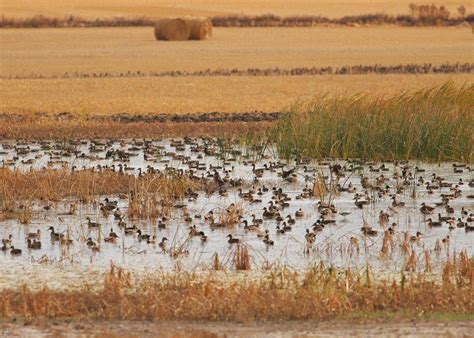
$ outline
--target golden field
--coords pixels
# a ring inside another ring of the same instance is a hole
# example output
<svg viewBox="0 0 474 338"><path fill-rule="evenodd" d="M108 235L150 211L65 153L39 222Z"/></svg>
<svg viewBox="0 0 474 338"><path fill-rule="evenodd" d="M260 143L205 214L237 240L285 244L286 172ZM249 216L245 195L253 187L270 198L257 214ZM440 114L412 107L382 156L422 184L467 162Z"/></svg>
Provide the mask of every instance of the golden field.
<svg viewBox="0 0 474 338"><path fill-rule="evenodd" d="M123 0L105 0L101 1L87 0L66 0L62 1L44 0L2 0L0 14L5 16L26 17L39 14L50 16L58 16L73 15L88 18L124 16L138 16L157 17L183 15L204 15L239 14L256 15L270 13L283 16L292 15L317 15L333 17L381 12L392 14L408 14L408 5L413 2L417 4L424 4L424 1L400 0L353 0L349 1L337 0L260 0L256 1L248 0L195 0L191 1L177 0L137 0L133 1ZM472 3L468 1L461 2L450 0L429 2L438 5L443 5L452 12L456 14L456 8L463 3L468 10L472 7Z"/></svg>
<svg viewBox="0 0 474 338"><path fill-rule="evenodd" d="M283 68L381 64L381 65L472 62L472 35L469 28L417 28L385 27L343 28L216 28L212 40L193 42L155 42L151 28L25 29L0 30L1 58L0 77L36 75L59 76L67 72L87 73L140 71L145 72L178 70L233 69L278 67ZM282 76L270 77L239 76L235 77L168 77L76 79L0 79L1 96L0 111L11 113L36 112L112 113L148 113L158 112L181 113L216 111L229 112L254 111L278 111L299 99L311 97L322 92L341 93L367 92L373 94L392 94L404 90L413 90L435 86L450 80L458 84L472 81L470 74L390 75L369 75Z"/></svg>
<svg viewBox="0 0 474 338"><path fill-rule="evenodd" d="M84 114L149 113L186 113L218 111L226 112L279 111L299 99L307 99L321 93L342 93L353 94L359 92L364 92L377 95L399 93L403 90L413 90L440 85L450 79L457 84L472 83L472 75L467 74L457 75L393 75L352 75L280 77L241 77L141 78L67 79L21 80L0 80L0 89L2 97L0 104L0 112L21 113L44 112L52 113L65 112Z"/></svg>
<svg viewBox="0 0 474 338"><path fill-rule="evenodd" d="M368 65L375 64L387 65L417 63L472 62L472 34L470 28L440 28L362 27L356 28L338 27L334 28L215 28L213 39L206 41L164 42L155 41L152 28L24 29L10 29L0 30L0 42L1 76L39 74L46 76L68 72L79 72L83 73L104 72L195 70L226 68L273 67L288 68L292 67L335 66L362 64Z"/></svg>

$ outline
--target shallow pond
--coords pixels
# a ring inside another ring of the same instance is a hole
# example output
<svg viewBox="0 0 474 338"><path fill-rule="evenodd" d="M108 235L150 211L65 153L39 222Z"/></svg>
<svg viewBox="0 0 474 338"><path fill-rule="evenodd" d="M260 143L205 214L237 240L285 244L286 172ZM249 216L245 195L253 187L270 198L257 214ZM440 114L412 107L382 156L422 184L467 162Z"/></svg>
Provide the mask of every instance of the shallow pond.
<svg viewBox="0 0 474 338"><path fill-rule="evenodd" d="M474 199L473 169L466 165L414 163L365 163L336 159L313 161L286 162L278 158L276 150L270 147L256 150L208 139L178 140L151 140L83 141L74 143L44 142L4 142L0 149L0 163L9 168L22 171L68 167L77 170L94 167L98 170L122 170L129 175L137 175L151 169L163 171L169 168L189 170L192 165L193 175L212 178L217 174L224 181L242 179L239 187L224 184L220 191L209 194L197 191L197 198L178 201L165 222L166 228L158 228L158 220L140 220L127 218L128 200L112 196L97 196L98 202L116 201L127 226L135 225L144 234L157 237L155 243L139 240L136 232L127 235L112 212L105 218L98 205L80 204L73 216L67 213L72 198L53 205L45 211L46 202L34 201L33 217L27 226L14 219L0 222L0 238L6 239L11 233L13 246L22 250L21 256L14 256L7 250L0 254L0 268L4 285L16 279L61 284L61 279L51 280L61 271L64 279L83 278L86 270L98 275L112 264L139 271L202 270L210 269L216 253L224 268L233 269L236 245L227 243L229 233L248 247L253 271L279 266L286 266L296 270L303 270L322 261L327 265L361 268L368 264L380 271L392 273L404 269L409 252L416 252L417 271L426 269L425 252L429 254L434 270L449 256L464 250L472 257L474 250L474 232L468 231L473 225ZM222 228L212 226L205 216L211 211L216 215L225 211L233 203L242 213L242 222L232 227ZM51 225L59 233L67 233L74 242L67 246L51 240L48 229ZM26 236L39 230L42 246L40 250L27 249ZM384 230L392 231L387 255L382 255ZM276 226L285 227L274 217L278 212L292 229L279 234ZM189 236L191 226L205 233L207 241L202 241L200 236ZM323 189L312 189L317 177L321 179L319 186L331 191L317 197ZM119 237L115 243L103 242L112 230ZM243 224L244 219L251 225L253 216L262 223L248 229ZM428 213L421 213L422 203L436 208ZM263 207L270 209L275 204L274 214L265 217ZM87 218L100 224L100 228L89 228ZM333 204L335 209L321 208L318 202ZM159 244L163 237L168 239L163 249ZM362 226L375 232L363 234ZM380 211L386 214L384 222L380 220ZM267 245L262 239L268 229ZM87 237L95 243L87 246ZM335 189L336 181L343 189ZM314 226L318 220L325 225Z"/></svg>

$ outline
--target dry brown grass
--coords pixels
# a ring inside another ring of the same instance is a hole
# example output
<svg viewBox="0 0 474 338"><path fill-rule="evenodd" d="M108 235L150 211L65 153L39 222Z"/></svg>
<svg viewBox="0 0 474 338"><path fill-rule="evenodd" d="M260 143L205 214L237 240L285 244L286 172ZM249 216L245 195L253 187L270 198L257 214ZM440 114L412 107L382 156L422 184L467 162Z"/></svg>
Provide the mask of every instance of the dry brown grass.
<svg viewBox="0 0 474 338"><path fill-rule="evenodd" d="M45 76L76 72L88 73L140 71L145 72L180 71L191 71L222 68L227 69L236 68L240 69L278 67L282 68L339 66L361 64L367 65L375 64L390 65L414 63L419 64L426 63L441 64L447 62L471 62L472 37L471 28L414 28L392 27L340 28L249 28L244 30L237 28L214 28L212 39L198 42L156 42L152 27L143 28L27 29L0 30L1 58L0 76L40 74Z"/></svg>
<svg viewBox="0 0 474 338"><path fill-rule="evenodd" d="M106 121L90 121L79 119L74 119L65 121L57 120L53 118L37 119L33 117L22 121L2 120L0 123L0 139L20 139L24 138L45 139L117 138L149 138L172 137L199 137L208 136L229 138L243 136L267 130L274 126L275 122L262 122L248 123L244 122L202 123L154 123L146 122L126 123Z"/></svg>
<svg viewBox="0 0 474 338"><path fill-rule="evenodd" d="M249 0L199 0L189 1L157 0L153 1L147 0L107 0L98 2L93 0L65 0L60 3L50 0L37 0L33 2L12 0L3 0L0 14L8 16L24 17L39 14L54 16L76 15L89 18L123 16L141 16L146 15L152 17L192 15L199 15L206 16L222 14L241 14L258 15L272 13L283 16L308 14L334 17L382 12L393 14L408 13L408 5L413 2L421 5L429 1L395 0L374 1L368 0L351 0L350 2L342 0L293 0L290 5L286 0L255 1ZM469 12L473 5L469 1L442 0L429 2L438 5L445 5L452 13L456 13L456 8L463 2Z"/></svg>
<svg viewBox="0 0 474 338"><path fill-rule="evenodd" d="M368 270L362 273L327 269L322 266L312 269L301 275L287 270L271 273L270 277L243 282L225 282L212 275L200 277L185 273L159 276L136 282L125 272L114 268L106 275L102 289L97 292L86 289L60 292L46 289L32 291L26 288L0 291L0 318L23 317L41 317L56 318L67 317L103 319L154 320L200 320L223 321L288 320L315 320L328 319L362 313L381 312L389 313L398 312L427 315L438 312L445 312L453 314L470 314L474 309L473 295L474 289L473 280L474 262L466 258L460 263L450 262L445 269L445 277L442 282L431 282L422 274L410 277L403 275L399 280L387 278L378 279Z"/></svg>
<svg viewBox="0 0 474 338"><path fill-rule="evenodd" d="M72 171L68 169L62 169L58 170L48 169L24 172L7 169L0 169L0 189L1 212L4 218L18 216L24 223L28 222L30 217L28 205L35 200L50 202L56 202L69 198L73 198L89 204L102 195L117 195L121 194L127 196L130 204L128 210L129 216L137 218L155 218L162 214L166 213L171 206L173 201L184 197L189 189L203 189L205 182L194 180L187 176L179 176L171 174L145 174L141 177L137 177L107 170L101 172L89 170Z"/></svg>

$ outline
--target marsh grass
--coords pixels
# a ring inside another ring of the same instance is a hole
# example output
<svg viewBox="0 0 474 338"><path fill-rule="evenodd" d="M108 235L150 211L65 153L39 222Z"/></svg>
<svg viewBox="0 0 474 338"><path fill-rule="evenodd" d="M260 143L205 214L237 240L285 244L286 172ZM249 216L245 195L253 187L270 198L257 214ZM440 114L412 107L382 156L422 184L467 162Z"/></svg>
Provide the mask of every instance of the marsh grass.
<svg viewBox="0 0 474 338"><path fill-rule="evenodd" d="M326 157L357 158L368 160L390 160L413 159L435 162L440 161L456 161L472 162L474 158L474 137L471 129L474 124L474 85L454 86L451 82L441 86L416 92L411 94L406 93L391 97L374 97L363 95L341 96L335 98L323 95L309 102L302 102L292 107L290 113L280 121L276 129L275 138L280 153L284 158L302 157L322 158Z"/></svg>
<svg viewBox="0 0 474 338"><path fill-rule="evenodd" d="M68 120L61 120L54 117L46 118L36 118L36 117L17 119L13 117L5 123L0 123L0 139L20 139L24 138L40 140L45 139L52 139L61 140L65 139L124 138L153 138L176 137L206 137L239 138L248 134L251 139L255 139L254 135L270 130L275 127L275 122L213 122L193 123L191 128L190 123L154 122L137 122L99 121L87 120L79 117Z"/></svg>
<svg viewBox="0 0 474 338"><path fill-rule="evenodd" d="M56 291L45 288L34 291L26 287L0 291L0 318L33 317L62 318L66 317L103 319L156 320L262 321L267 320L318 320L345 317L382 311L389 315L395 313L433 314L442 312L457 315L469 314L474 311L472 277L474 269L474 262L470 259L461 262L451 261L445 269L445 278L437 282L431 280L424 273L407 275L403 274L398 278L374 274L369 268L362 271L342 270L328 268L321 264L301 274L284 268L267 275L242 281L221 279L219 273L200 276L185 272L166 274L134 280L129 273L113 267L105 276L103 285L95 291L86 287L68 291Z"/></svg>
<svg viewBox="0 0 474 338"><path fill-rule="evenodd" d="M33 170L25 172L6 168L1 168L0 173L0 209L3 216L8 215L12 216L16 215L22 223L28 223L31 217L30 201L57 202L70 198L76 199L84 203L95 203L99 197L105 195L122 195L129 199L128 213L131 218L154 218L167 213L172 206L174 201L183 198L190 189L203 189L205 182L193 180L188 175L179 175L155 173L148 173L141 176L136 176L115 172L110 170L98 171L88 169L77 171L66 169L51 169Z"/></svg>

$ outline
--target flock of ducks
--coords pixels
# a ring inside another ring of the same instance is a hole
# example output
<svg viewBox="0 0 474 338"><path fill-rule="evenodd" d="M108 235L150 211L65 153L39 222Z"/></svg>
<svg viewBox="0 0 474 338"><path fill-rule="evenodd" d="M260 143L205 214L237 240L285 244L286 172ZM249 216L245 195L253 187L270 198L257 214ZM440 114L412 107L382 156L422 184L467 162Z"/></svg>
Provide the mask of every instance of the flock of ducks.
<svg viewBox="0 0 474 338"><path fill-rule="evenodd" d="M224 199L228 198L237 200L221 210L212 209L201 214L188 207L200 197L206 196L206 192L188 190L187 201L178 202L174 207L176 215L180 214L179 221L162 216L153 224L156 229L167 229L178 221L187 225L189 238L199 238L203 244L209 241L209 231L226 234L227 245L241 244L244 234L253 234L267 247L273 247L280 237L297 229L303 235L307 247L313 246L319 234L329 227L342 227L341 220L349 223L351 214L379 204L384 205L379 212L377 229L364 220L360 227L360 236L376 237L385 232L395 233L400 230L392 218L410 205L416 205L427 231L432 228L446 228L449 232L460 228L467 234L474 232L474 181L471 174L474 169L465 164L453 163L448 179L434 173L426 174L428 170L404 161L389 163L365 163L354 160L343 161L321 160L315 165L310 160L300 159L292 164L270 158L257 150L253 154L262 157L257 160L245 154L245 150L214 139L184 139L161 142L147 140L71 141L63 143L49 141L30 143L3 144L0 156L4 167L55 167L68 166L73 170L112 171L139 176L154 175L171 172L214 186L212 193ZM99 204L103 219L113 218L113 224L106 236L101 235L104 226L90 217L85 218L88 230L97 230L97 237L89 236L84 242L91 251L100 251L102 242L116 244L124 235L151 245L157 244L162 251L166 251L167 238L147 233L126 217L126 196L102 197ZM25 235L25 250L42 250L41 229ZM50 241L64 245L73 244L74 240L67 232L57 232L54 226L48 226ZM15 256L21 255L23 250L13 246L13 235L2 239L1 250ZM353 206L344 211L337 206L339 197L352 201ZM412 243L421 241L424 233L417 231L408 237ZM446 243L450 239L448 235L440 241ZM432 203L417 203L424 198ZM350 237L351 242L358 240L355 235ZM246 212L247 206L251 206L251 212ZM306 200L314 203L300 204ZM459 200L465 206L459 207Z"/></svg>

